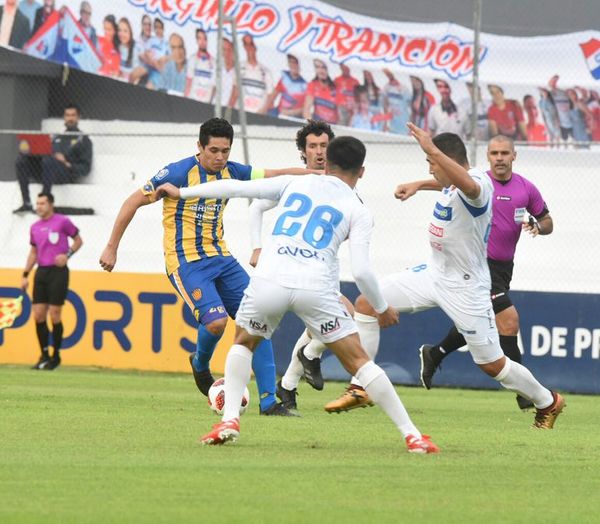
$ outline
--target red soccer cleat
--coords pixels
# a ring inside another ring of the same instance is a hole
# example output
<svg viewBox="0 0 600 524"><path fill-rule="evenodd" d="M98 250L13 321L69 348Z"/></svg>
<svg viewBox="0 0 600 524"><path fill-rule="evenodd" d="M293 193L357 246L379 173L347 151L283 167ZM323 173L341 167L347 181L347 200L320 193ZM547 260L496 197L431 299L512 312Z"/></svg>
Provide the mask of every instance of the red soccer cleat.
<svg viewBox="0 0 600 524"><path fill-rule="evenodd" d="M430 436L426 435L422 435L420 438L413 435L408 435L405 439L409 453L427 454L432 453L439 453L440 449L437 445L430 440Z"/></svg>
<svg viewBox="0 0 600 524"><path fill-rule="evenodd" d="M204 445L221 445L230 441L234 442L239 436L240 431L239 418L233 419L215 424L210 432L200 438L200 442Z"/></svg>

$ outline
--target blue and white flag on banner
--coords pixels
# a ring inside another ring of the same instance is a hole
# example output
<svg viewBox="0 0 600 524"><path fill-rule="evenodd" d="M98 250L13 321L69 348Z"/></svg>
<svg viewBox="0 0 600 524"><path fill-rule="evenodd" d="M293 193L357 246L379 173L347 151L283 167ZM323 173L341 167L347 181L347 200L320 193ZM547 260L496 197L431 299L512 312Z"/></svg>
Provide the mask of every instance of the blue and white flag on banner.
<svg viewBox="0 0 600 524"><path fill-rule="evenodd" d="M63 8L58 12L54 12L26 45L25 51L32 56L43 58L89 72L97 72L103 62L94 46L68 8Z"/></svg>
<svg viewBox="0 0 600 524"><path fill-rule="evenodd" d="M37 58L48 59L54 54L58 38L58 28L60 17L58 11L54 11L45 22L25 45L23 50L28 54Z"/></svg>

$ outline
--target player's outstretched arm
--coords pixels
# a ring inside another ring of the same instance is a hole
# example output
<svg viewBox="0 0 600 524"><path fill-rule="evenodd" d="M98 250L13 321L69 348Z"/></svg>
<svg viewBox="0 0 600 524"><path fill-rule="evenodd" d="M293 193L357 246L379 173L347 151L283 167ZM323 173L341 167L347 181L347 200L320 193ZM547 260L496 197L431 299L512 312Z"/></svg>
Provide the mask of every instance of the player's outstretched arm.
<svg viewBox="0 0 600 524"><path fill-rule="evenodd" d="M444 171L450 182L465 194L470 199L476 199L479 195L481 190L480 186L469 174L466 168L462 166L446 155L433 143L432 139L428 133L414 124L409 122L407 125L412 135L418 142L421 148L427 155L429 160L438 164Z"/></svg>
<svg viewBox="0 0 600 524"><path fill-rule="evenodd" d="M427 190L436 191L442 191L442 185L434 179L426 179L424 180L414 181L412 182L400 184L396 187L394 194L395 198L404 201L415 195L419 191Z"/></svg>
<svg viewBox="0 0 600 524"><path fill-rule="evenodd" d="M285 188L294 178L282 176L271 179L260 179L249 181L244 181L231 179L212 182L208 184L201 184L189 187L184 187L179 189L179 194L181 199L202 198L253 198L273 200L279 200L281 194ZM164 184L161 187L168 185Z"/></svg>
<svg viewBox="0 0 600 524"><path fill-rule="evenodd" d="M118 247L122 237L138 208L151 203L151 200L138 189L124 201L117 216L108 242L100 257L99 262L102 268L108 272L112 271L116 264Z"/></svg>

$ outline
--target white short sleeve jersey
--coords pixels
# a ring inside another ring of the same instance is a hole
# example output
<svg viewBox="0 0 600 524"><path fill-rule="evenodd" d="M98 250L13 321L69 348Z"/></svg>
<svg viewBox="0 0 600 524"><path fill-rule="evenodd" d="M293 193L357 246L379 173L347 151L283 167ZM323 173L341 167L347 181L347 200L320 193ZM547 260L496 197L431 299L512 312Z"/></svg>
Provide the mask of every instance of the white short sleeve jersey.
<svg viewBox="0 0 600 524"><path fill-rule="evenodd" d="M211 102L213 90L215 83L215 68L212 57L207 54L199 55L196 53L188 57L187 72L187 78L191 79L190 97L202 102L208 103Z"/></svg>
<svg viewBox="0 0 600 524"><path fill-rule="evenodd" d="M316 290L331 290L335 292L339 289L339 276L338 249L344 240L349 239L353 246L368 249L373 225L373 218L354 190L335 176L315 175L306 175L294 179L285 187L275 211L277 217L274 227L262 252L255 274L276 282L285 287Z"/></svg>
<svg viewBox="0 0 600 524"><path fill-rule="evenodd" d="M479 196L473 201L455 187L445 188L439 196L433 211L433 215L429 228L429 240L432 248L430 264L440 281L458 284L480 283L488 289L491 285L487 260L487 244L491 225L493 185L489 177L483 172L477 169L469 169L469 175L482 187Z"/></svg>

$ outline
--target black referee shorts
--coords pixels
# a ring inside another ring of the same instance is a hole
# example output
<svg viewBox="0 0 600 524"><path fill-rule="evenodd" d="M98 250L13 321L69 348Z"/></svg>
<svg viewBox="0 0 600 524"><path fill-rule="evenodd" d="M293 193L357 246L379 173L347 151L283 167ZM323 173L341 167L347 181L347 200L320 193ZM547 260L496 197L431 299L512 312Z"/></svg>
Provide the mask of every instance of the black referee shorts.
<svg viewBox="0 0 600 524"><path fill-rule="evenodd" d="M491 277L491 296L494 313L497 314L513 305L509 295L510 285L512 278L514 264L513 261L499 261L488 258L487 259Z"/></svg>
<svg viewBox="0 0 600 524"><path fill-rule="evenodd" d="M44 304L57 305L61 306L64 305L68 290L69 276L69 271L68 267L46 266L38 267L35 274L33 292L33 304L39 303Z"/></svg>

